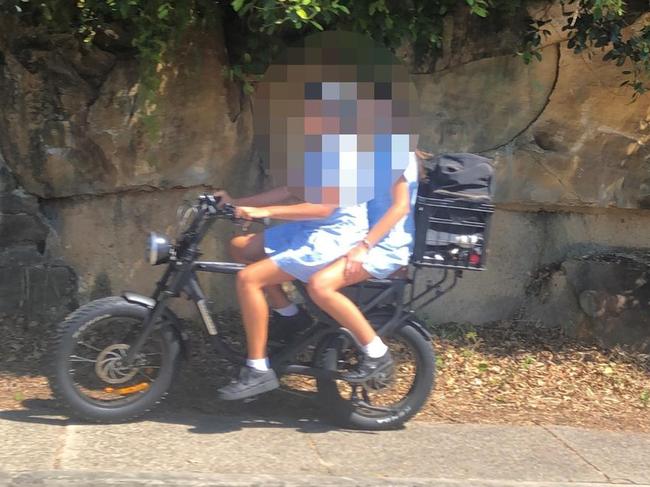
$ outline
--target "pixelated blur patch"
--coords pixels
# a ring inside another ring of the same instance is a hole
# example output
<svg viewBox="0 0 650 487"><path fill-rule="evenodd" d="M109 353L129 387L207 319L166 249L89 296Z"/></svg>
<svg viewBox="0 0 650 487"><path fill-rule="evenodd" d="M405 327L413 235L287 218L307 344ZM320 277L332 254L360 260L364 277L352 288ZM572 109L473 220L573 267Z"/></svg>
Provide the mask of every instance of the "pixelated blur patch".
<svg viewBox="0 0 650 487"><path fill-rule="evenodd" d="M418 126L417 95L406 67L401 64L389 50L361 34L329 30L308 36L298 45L287 48L269 68L256 89L254 100L254 122L256 147L269 168L275 186L287 185L293 195L308 202L344 206L356 205L389 193L392 185L404 172L417 143Z"/></svg>

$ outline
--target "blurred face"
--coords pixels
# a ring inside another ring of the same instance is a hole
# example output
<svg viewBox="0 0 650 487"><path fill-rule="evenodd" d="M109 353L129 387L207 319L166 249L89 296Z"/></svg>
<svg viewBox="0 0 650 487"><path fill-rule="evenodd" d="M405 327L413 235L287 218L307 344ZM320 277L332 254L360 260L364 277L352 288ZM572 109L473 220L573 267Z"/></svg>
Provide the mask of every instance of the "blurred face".
<svg viewBox="0 0 650 487"><path fill-rule="evenodd" d="M269 162L275 184L287 185L294 195L309 202L345 206L359 204L389 192L392 185L402 174L416 145L415 91L404 68L400 66L319 66L309 64L271 67L265 79L258 88L255 109L256 141L263 158ZM375 81L371 79L377 73L390 81Z"/></svg>

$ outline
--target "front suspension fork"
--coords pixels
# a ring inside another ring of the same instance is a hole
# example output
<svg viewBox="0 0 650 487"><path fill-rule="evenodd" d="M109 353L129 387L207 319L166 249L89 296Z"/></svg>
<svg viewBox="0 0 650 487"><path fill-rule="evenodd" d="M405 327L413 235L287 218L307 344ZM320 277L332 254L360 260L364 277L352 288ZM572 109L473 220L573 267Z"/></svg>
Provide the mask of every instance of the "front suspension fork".
<svg viewBox="0 0 650 487"><path fill-rule="evenodd" d="M156 304L149 314L147 318L144 322L144 325L142 331L133 345L129 347L128 351L123 360L123 365L128 367L132 365L136 357L155 328L158 319L162 316L166 309L166 305L165 301L169 298L167 296L163 296Z"/></svg>
<svg viewBox="0 0 650 487"><path fill-rule="evenodd" d="M154 294L155 304L145 321L141 332L133 345L129 347L128 351L123 360L123 365L128 367L131 366L147 340L156 327L156 324L165 312L167 306L166 301L170 298L178 295L178 290L182 288L182 284L187 280L187 274L191 272L191 269L184 269L174 275L173 280L168 289L164 290L168 280L173 272L171 268L168 268L163 277L158 283Z"/></svg>

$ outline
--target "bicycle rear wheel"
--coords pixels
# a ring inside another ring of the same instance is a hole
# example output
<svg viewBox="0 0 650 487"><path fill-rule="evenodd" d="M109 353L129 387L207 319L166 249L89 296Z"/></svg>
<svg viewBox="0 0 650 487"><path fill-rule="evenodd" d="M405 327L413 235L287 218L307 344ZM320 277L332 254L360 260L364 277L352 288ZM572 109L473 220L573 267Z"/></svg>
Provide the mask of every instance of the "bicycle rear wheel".
<svg viewBox="0 0 650 487"><path fill-rule="evenodd" d="M352 384L342 380L332 380L318 379L317 383L319 400L324 409L336 423L349 427L370 430L393 429L399 427L416 414L423 406L434 386L435 368L434 352L430 342L412 324L408 323L393 332L390 336L382 338L390 350L395 363L391 376L372 379L362 384ZM314 358L318 367L344 372L352 368L359 359L359 352L344 335L329 336L317 349ZM371 323L381 322L379 317L369 316Z"/></svg>

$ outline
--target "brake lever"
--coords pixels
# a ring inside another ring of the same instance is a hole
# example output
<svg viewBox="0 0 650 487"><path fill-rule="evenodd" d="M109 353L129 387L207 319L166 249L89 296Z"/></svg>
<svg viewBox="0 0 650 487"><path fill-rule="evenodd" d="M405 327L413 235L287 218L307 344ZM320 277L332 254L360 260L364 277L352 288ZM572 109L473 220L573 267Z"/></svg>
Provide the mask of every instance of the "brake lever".
<svg viewBox="0 0 650 487"><path fill-rule="evenodd" d="M207 211L209 214L213 215L218 212L217 204L221 201L221 197L219 197L209 194L205 193L199 197L199 201L202 209Z"/></svg>

